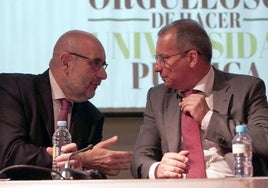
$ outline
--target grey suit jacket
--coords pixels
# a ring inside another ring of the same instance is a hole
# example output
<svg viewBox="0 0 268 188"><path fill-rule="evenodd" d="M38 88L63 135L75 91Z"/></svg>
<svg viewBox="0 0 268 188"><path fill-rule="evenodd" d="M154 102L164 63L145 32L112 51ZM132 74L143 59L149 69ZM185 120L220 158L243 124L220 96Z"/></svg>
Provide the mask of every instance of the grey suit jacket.
<svg viewBox="0 0 268 188"><path fill-rule="evenodd" d="M244 123L248 125L248 132L253 140L253 155L254 175L267 175L266 165L265 161L268 157L268 108L264 82L260 79L250 76L225 73L215 69L215 77L213 87L213 114L207 130L204 134L204 138L208 141L204 145L212 143L216 145L231 167L232 167L231 141L235 134L235 126L239 124ZM146 107L144 117L136 143L134 153L134 158L131 167L132 175L136 178L148 178L149 169L152 164L161 160L162 156L167 152L179 152L182 148L181 142L180 121L180 110L178 107L179 98L176 90L168 88L162 84L152 88L148 91Z"/></svg>

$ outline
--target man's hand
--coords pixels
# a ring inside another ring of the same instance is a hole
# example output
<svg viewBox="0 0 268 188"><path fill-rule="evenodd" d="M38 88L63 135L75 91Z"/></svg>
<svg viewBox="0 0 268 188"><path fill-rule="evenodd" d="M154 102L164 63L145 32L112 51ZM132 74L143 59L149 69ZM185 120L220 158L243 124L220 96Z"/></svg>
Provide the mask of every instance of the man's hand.
<svg viewBox="0 0 268 188"><path fill-rule="evenodd" d="M77 145L74 143L70 143L72 144L68 144L62 147L61 150L64 153L59 156L56 157L55 161L57 162L57 166L61 167L62 168L64 167L71 153L77 151ZM80 155L75 155L71 157L70 164L72 167L73 168L81 170L82 168L82 164ZM49 147L46 149L48 153L52 156L53 155L53 151L52 147Z"/></svg>
<svg viewBox="0 0 268 188"><path fill-rule="evenodd" d="M128 170L130 166L130 163L132 159L132 152L128 151L115 151L107 149L111 145L115 144L119 137L115 136L111 138L101 142L94 146L93 149L79 154L81 157L83 165L84 166L89 169L94 169L98 170L102 173L108 175L114 176L119 174L120 170Z"/></svg>
<svg viewBox="0 0 268 188"><path fill-rule="evenodd" d="M181 175L184 174L188 173L189 166L187 164L188 160L189 160L187 156L190 153L187 151L181 151L178 153L174 153L168 152L170 153L165 153L161 161L157 167L155 173L155 177L158 178L180 178L184 177Z"/></svg>
<svg viewBox="0 0 268 188"><path fill-rule="evenodd" d="M206 102L204 95L201 93L197 93L195 94L191 94L188 96L182 99L182 100L179 104L179 105L181 109L184 113L189 113L193 118L196 122L197 121L200 125L202 121L207 112L210 110Z"/></svg>

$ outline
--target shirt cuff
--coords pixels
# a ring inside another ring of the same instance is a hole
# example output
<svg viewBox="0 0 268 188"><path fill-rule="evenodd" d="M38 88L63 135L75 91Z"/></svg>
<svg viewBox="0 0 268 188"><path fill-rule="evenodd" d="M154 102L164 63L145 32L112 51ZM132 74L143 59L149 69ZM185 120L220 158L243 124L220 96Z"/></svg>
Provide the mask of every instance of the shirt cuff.
<svg viewBox="0 0 268 188"><path fill-rule="evenodd" d="M152 164L149 170L149 179L156 179L155 174L156 169L160 162L156 162Z"/></svg>
<svg viewBox="0 0 268 188"><path fill-rule="evenodd" d="M208 126L213 113L213 111L211 110L209 110L204 117L201 123L201 128L202 130L206 130Z"/></svg>

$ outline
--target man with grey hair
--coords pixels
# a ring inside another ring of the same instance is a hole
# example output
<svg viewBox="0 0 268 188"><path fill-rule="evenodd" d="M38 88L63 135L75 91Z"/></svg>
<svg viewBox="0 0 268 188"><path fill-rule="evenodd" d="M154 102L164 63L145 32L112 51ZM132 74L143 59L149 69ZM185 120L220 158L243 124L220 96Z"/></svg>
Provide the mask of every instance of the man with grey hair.
<svg viewBox="0 0 268 188"><path fill-rule="evenodd" d="M188 144L182 133L182 118L183 114L190 116L196 122L201 133L198 135L202 148L204 159L200 158L198 160L204 164L204 174L195 177L217 178L233 176L233 171L232 140L235 135L235 126L241 124L247 124L248 128L248 133L251 137L253 141L253 156L254 176L267 175L266 162L268 155L268 108L264 82L261 79L246 75L241 75L222 72L211 65L212 51L212 46L208 35L201 25L195 21L190 19L176 20L162 28L159 32L156 47L155 64L154 71L159 73L164 83L154 87L148 91L146 107L144 117L136 143L131 169L132 173L135 178L185 178L194 169L196 165L190 165L194 157L191 150L183 147ZM186 97L182 94L190 90L196 91ZM191 128L188 133L193 134ZM196 141L192 146L198 145Z"/></svg>

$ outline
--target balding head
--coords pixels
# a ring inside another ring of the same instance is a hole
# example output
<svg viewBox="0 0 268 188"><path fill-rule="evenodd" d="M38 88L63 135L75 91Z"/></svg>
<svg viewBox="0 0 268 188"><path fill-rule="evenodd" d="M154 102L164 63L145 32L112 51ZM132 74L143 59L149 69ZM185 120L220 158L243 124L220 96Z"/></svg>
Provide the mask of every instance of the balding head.
<svg viewBox="0 0 268 188"><path fill-rule="evenodd" d="M100 41L93 35L87 32L83 31L76 30L72 30L63 34L57 41L55 45L52 58L50 62L50 69L57 83L65 95L68 99L77 102L82 102L94 96L96 87L100 85L101 81L107 78L106 72L102 64L105 63L106 57L104 49ZM95 68L100 65L101 67Z"/></svg>
<svg viewBox="0 0 268 188"><path fill-rule="evenodd" d="M57 59L62 52L77 52L79 51L81 53L85 52L86 54L86 50L94 50L98 49L103 51L104 53L104 49L100 41L92 34L84 31L76 30L72 30L63 34L57 41L54 48L53 54L53 58L55 58Z"/></svg>

